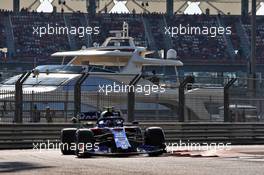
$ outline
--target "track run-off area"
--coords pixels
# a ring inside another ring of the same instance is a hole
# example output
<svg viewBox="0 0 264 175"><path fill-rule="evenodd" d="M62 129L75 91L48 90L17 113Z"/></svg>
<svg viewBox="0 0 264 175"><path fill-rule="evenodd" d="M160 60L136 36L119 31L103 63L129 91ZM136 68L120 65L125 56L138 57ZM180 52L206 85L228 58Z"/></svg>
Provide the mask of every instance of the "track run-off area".
<svg viewBox="0 0 264 175"><path fill-rule="evenodd" d="M182 150L174 153L168 153L160 157L149 157L144 155L129 157L103 157L81 158L71 155L63 156L59 150L43 150L39 151L30 149L24 150L0 150L0 174L36 174L41 175L52 174L86 174L101 175L105 174L116 175L133 175L137 174L152 175L169 175L173 174L180 175L188 174L207 175L221 175L225 174L240 175L262 175L264 172L264 146L254 145L256 146L232 146L231 150L219 151L215 150L207 151L186 151Z"/></svg>

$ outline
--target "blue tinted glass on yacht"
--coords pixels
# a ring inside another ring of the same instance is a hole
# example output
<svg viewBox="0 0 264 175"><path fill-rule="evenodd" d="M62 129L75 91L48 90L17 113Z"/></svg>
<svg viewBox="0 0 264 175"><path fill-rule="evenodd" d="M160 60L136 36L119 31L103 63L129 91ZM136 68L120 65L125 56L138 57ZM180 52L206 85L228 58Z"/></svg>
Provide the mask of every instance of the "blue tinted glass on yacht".
<svg viewBox="0 0 264 175"><path fill-rule="evenodd" d="M17 75L17 76L12 77L3 82L3 84L8 85L15 85L15 84L21 75Z"/></svg>
<svg viewBox="0 0 264 175"><path fill-rule="evenodd" d="M116 82L110 79L105 78L101 77L97 77L91 76L86 79L82 85L82 90L93 91L97 90L98 92L99 88L99 84L100 86L105 85L110 85L114 84L114 82L117 84L119 84L119 82Z"/></svg>
<svg viewBox="0 0 264 175"><path fill-rule="evenodd" d="M96 66L90 66L89 68L89 72L100 72L111 73L115 73L115 71L109 69Z"/></svg>
<svg viewBox="0 0 264 175"><path fill-rule="evenodd" d="M82 73L84 71L84 67L80 66L76 66L62 65L44 65L36 67L37 70L39 70L39 72L45 72L43 73L48 72L53 73L57 72L74 73Z"/></svg>
<svg viewBox="0 0 264 175"><path fill-rule="evenodd" d="M48 85L59 86L60 85L68 79L69 78L47 78L43 79L40 83L39 81L39 85Z"/></svg>
<svg viewBox="0 0 264 175"><path fill-rule="evenodd" d="M67 80L67 78L63 78L51 77L53 78L47 77L29 77L24 83L24 85L41 85L54 86L58 86L60 85Z"/></svg>
<svg viewBox="0 0 264 175"><path fill-rule="evenodd" d="M65 66L63 69L63 71L68 72L77 73L81 73L86 69L84 67L80 66Z"/></svg>
<svg viewBox="0 0 264 175"><path fill-rule="evenodd" d="M100 86L105 85L113 85L114 83L115 82L117 84L122 85L119 82L115 81L106 78L93 76L89 76L83 83L82 86L82 90L91 91L98 91L99 89L99 84ZM68 82L67 85L63 86L63 89L66 90L74 90L74 82L77 80L72 80Z"/></svg>
<svg viewBox="0 0 264 175"><path fill-rule="evenodd" d="M30 77L32 76L28 77L26 81L23 83L26 85L36 85L40 83L43 79L42 77L37 78L35 77Z"/></svg>
<svg viewBox="0 0 264 175"><path fill-rule="evenodd" d="M130 46L129 40L127 39L122 39L116 40L112 39L112 41L111 39L107 45L108 46Z"/></svg>

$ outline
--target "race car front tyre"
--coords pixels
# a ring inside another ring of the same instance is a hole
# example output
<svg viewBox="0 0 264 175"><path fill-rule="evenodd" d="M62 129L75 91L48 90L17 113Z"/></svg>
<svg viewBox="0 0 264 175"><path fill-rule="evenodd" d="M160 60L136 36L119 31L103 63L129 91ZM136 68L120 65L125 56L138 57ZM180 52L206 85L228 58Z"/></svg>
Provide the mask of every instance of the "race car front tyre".
<svg viewBox="0 0 264 175"><path fill-rule="evenodd" d="M76 133L76 153L77 157L81 158L84 157L90 157L89 152L94 150L94 145L95 141L93 132L89 129L83 128L82 129L78 129Z"/></svg>
<svg viewBox="0 0 264 175"><path fill-rule="evenodd" d="M66 128L61 130L61 140L60 149L62 154L65 155L73 155L75 154L75 150L71 150L71 146L74 144L75 144L75 136L77 129L75 128Z"/></svg>
<svg viewBox="0 0 264 175"><path fill-rule="evenodd" d="M161 151L153 152L154 153L149 153L149 156L158 156L164 153L165 151L166 146L165 145L165 136L163 131L162 128L158 127L150 127L145 130L144 138L145 144L145 145L154 146L158 149L162 150Z"/></svg>

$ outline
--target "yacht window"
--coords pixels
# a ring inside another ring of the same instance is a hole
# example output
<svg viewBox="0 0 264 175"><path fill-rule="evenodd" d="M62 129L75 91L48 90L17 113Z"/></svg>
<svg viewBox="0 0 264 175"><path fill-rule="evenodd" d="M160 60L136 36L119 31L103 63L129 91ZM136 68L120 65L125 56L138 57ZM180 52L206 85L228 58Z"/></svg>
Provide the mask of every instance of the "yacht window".
<svg viewBox="0 0 264 175"><path fill-rule="evenodd" d="M3 84L8 85L15 85L15 84L21 75L17 75L17 76L12 77L3 82Z"/></svg>
<svg viewBox="0 0 264 175"><path fill-rule="evenodd" d="M59 78L51 77L53 78L49 77L50 78L45 77L41 77L35 78L31 77L27 79L24 84L27 85L43 85L58 86L60 85L68 79L66 78Z"/></svg>
<svg viewBox="0 0 264 175"><path fill-rule="evenodd" d="M110 85L115 83L121 85L119 82L109 79L101 77L93 76L92 75L90 76L83 82L82 86L82 90L91 91L98 91L99 89L99 85ZM73 90L74 88L75 80L73 80L69 81L64 87L63 86L64 90Z"/></svg>
<svg viewBox="0 0 264 175"><path fill-rule="evenodd" d="M42 80L39 84L40 85L47 85L58 86L65 82L67 79L68 78L46 78Z"/></svg>
<svg viewBox="0 0 264 175"><path fill-rule="evenodd" d="M42 65L44 66L39 66L34 69L36 69L40 71L38 72L44 73L48 71L48 72L52 73L59 72L76 73L81 73L86 69L82 66L77 66L61 65Z"/></svg>
<svg viewBox="0 0 264 175"><path fill-rule="evenodd" d="M104 73L102 72L109 73L115 73L115 71L109 69L96 66L90 66L89 68L89 72L101 72Z"/></svg>
<svg viewBox="0 0 264 175"><path fill-rule="evenodd" d="M119 40L110 40L108 44L106 45L109 46L118 46L116 47L123 46L130 46L129 40L127 39L121 39Z"/></svg>
<svg viewBox="0 0 264 175"><path fill-rule="evenodd" d="M26 85L35 85L39 84L39 82L44 78L38 77L40 78L34 77L28 77L26 81L23 83Z"/></svg>
<svg viewBox="0 0 264 175"><path fill-rule="evenodd" d="M99 85L103 85L104 84L109 85L110 83L110 85L114 83L114 81L117 85L118 84L120 83L113 80L101 77L100 77L91 76L87 78L82 85L85 86L94 86L98 88Z"/></svg>

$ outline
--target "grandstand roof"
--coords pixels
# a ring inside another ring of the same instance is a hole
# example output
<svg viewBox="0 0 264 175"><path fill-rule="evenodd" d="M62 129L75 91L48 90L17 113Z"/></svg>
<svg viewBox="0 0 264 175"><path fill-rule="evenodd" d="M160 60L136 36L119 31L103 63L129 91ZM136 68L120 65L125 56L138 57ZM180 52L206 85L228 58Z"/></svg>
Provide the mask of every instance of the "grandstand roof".
<svg viewBox="0 0 264 175"><path fill-rule="evenodd" d="M228 13L236 15L240 15L241 11L241 0L200 0L199 7L204 13L206 8L210 9L210 13L213 14L221 13L228 14ZM132 12L133 8L138 13L142 13L143 11L156 12L166 12L166 0L125 0L127 1L126 5L128 9ZM86 12L86 0L65 0L67 5L63 7L65 12L77 11ZM40 1L36 0L20 0L20 8L30 8L30 10L35 10L40 6ZM105 8L106 6L108 12L115 6L114 0L99 0L97 11L98 13L99 11L104 12ZM187 0L174 0L174 11L178 13L183 13L188 6ZM0 7L6 9L11 10L13 6L12 1L0 1ZM53 6L56 6L58 11L60 11L62 6L58 4L57 0L53 0ZM257 0L258 4L257 5L259 9L263 5L259 3L263 0ZM143 2L144 6L141 6ZM195 2L194 0L191 2ZM251 0L248 1L251 2Z"/></svg>

